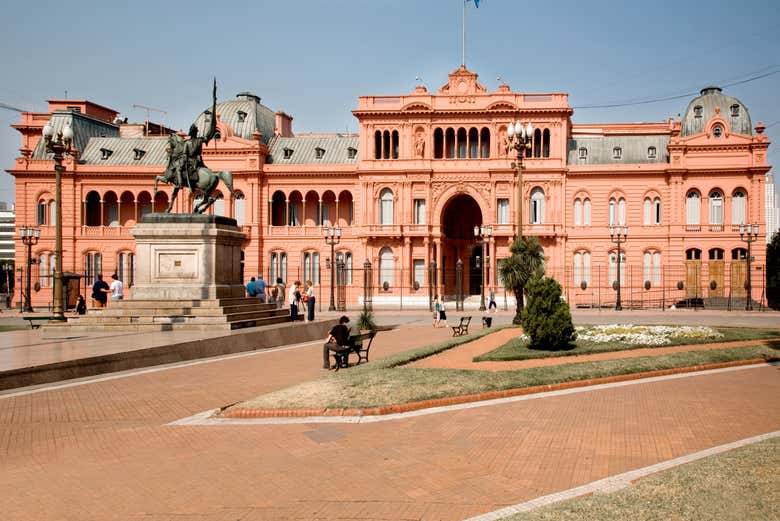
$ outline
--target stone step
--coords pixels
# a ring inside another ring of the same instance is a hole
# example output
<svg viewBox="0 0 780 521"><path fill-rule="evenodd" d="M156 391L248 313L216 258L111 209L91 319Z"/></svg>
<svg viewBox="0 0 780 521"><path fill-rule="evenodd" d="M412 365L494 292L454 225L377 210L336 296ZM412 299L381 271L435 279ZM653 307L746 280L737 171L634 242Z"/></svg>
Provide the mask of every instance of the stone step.
<svg viewBox="0 0 780 521"><path fill-rule="evenodd" d="M55 332L61 328L67 328L68 333L112 331L136 331L143 332L180 330L201 331L222 330L226 331L243 328L269 325L288 322L290 318L288 314L261 318L246 319L232 322L208 323L196 321L144 322L121 322L117 323L104 321L99 323L83 323L70 321L66 324L49 324L42 326L44 331Z"/></svg>
<svg viewBox="0 0 780 521"><path fill-rule="evenodd" d="M203 316L188 314L163 315L159 314L136 314L104 315L97 313L75 318L69 318L68 323L84 325L89 324L143 324L164 323L221 324L226 323L288 316L290 314L284 310L271 310L273 311L247 312Z"/></svg>
<svg viewBox="0 0 780 521"><path fill-rule="evenodd" d="M116 308L121 309L140 309L152 307L159 308L175 308L179 307L194 308L215 308L246 305L253 305L262 306L271 309L275 307L275 304L261 303L257 298L244 297L239 298L212 299L198 300L139 300L133 299L118 301L110 301L108 309Z"/></svg>
<svg viewBox="0 0 780 521"><path fill-rule="evenodd" d="M221 316L240 313L257 313L274 314L280 311L290 313L285 309L279 309L273 306L253 304L219 307L162 307L150 305L150 307L144 308L122 308L112 307L101 309L94 309L88 310L86 316L116 317L117 316L176 316L181 315L204 316Z"/></svg>

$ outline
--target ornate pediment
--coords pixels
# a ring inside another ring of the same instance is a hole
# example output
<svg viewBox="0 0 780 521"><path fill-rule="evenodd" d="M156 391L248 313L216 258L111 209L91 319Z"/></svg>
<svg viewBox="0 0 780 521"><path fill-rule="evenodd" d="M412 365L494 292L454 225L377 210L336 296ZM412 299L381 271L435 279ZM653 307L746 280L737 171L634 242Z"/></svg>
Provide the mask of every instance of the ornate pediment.
<svg viewBox="0 0 780 521"><path fill-rule="evenodd" d="M485 93L487 88L477 81L478 74L472 72L467 70L463 64L457 69L449 75L449 82L440 88L439 93L445 95L462 96Z"/></svg>

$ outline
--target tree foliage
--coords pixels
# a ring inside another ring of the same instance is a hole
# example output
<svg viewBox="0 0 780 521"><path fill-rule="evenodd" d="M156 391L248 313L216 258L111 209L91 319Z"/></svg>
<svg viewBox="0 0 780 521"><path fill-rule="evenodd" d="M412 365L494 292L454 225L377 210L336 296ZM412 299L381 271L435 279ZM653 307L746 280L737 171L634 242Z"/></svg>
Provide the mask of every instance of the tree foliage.
<svg viewBox="0 0 780 521"><path fill-rule="evenodd" d="M522 325L524 332L530 339L530 349L564 349L570 347L572 342L576 339L576 333L573 325L568 303L561 299L562 291L560 284L554 279L545 277L531 280L526 287L526 294L528 298L528 304L522 314Z"/></svg>
<svg viewBox="0 0 780 521"><path fill-rule="evenodd" d="M506 289L514 293L516 300L516 314L513 320L513 324L520 324L522 311L524 306L523 298L524 288L530 280L544 276L544 256L543 249L537 237L532 236L525 238L517 238L510 247L510 256L499 263L498 271Z"/></svg>

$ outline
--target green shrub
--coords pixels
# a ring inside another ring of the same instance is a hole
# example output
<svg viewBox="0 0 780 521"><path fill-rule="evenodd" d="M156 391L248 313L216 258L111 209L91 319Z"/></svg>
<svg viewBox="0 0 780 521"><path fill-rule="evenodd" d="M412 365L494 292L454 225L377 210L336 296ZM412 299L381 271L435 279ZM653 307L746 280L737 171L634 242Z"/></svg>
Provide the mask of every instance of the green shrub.
<svg viewBox="0 0 780 521"><path fill-rule="evenodd" d="M359 316L357 320L357 325L358 329L363 330L375 330L377 326L376 325L374 316L372 312L366 309L364 309Z"/></svg>
<svg viewBox="0 0 780 521"><path fill-rule="evenodd" d="M572 343L576 338L576 333L572 321L568 304L561 299L562 290L560 284L554 279L545 277L530 281L526 287L527 304L522 314L522 325L524 332L530 339L529 349L563 349L570 348Z"/></svg>

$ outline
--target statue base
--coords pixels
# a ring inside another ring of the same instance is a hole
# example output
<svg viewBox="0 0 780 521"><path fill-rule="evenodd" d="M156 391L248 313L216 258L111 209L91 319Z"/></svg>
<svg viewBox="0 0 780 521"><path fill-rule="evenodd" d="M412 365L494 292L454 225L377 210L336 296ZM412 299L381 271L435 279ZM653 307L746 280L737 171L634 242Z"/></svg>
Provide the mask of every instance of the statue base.
<svg viewBox="0 0 780 521"><path fill-rule="evenodd" d="M153 213L145 215L131 232L136 241L136 274L132 294L132 300L193 300L235 298L244 297L245 292L240 269L241 246L246 237L238 228L234 219L214 215Z"/></svg>

